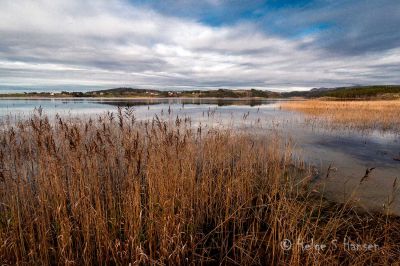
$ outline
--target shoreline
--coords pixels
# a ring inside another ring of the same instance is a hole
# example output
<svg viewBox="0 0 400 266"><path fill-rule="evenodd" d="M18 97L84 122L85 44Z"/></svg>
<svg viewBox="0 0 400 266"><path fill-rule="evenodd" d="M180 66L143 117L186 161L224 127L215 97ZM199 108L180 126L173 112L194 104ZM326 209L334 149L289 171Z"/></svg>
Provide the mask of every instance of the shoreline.
<svg viewBox="0 0 400 266"><path fill-rule="evenodd" d="M391 98L384 98L380 97L370 98L345 98L323 97L312 98L300 97L269 97L271 98L263 97L140 97L120 97L122 96L114 97L73 97L75 96L67 97L62 97L40 96L6 96L2 95L4 96L0 96L0 100L228 100L232 101L257 100L286 101L328 101L336 102L345 101L343 102L350 101L400 101L400 98L395 97Z"/></svg>
<svg viewBox="0 0 400 266"><path fill-rule="evenodd" d="M184 99L195 100L238 100L236 101L245 100L294 100L296 99L284 98L274 98L252 97L243 97L239 98L223 97L200 97L202 98L196 97L30 97L32 96L24 97L0 97L0 100L167 100L165 99L172 100L180 100Z"/></svg>

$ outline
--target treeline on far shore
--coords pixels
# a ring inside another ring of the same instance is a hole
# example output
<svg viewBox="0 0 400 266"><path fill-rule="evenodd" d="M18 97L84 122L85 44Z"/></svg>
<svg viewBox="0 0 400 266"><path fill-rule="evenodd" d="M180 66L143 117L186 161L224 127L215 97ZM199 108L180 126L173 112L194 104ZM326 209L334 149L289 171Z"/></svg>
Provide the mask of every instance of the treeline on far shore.
<svg viewBox="0 0 400 266"><path fill-rule="evenodd" d="M69 92L65 91L57 92L36 92L22 93L0 94L0 97L44 97L55 98L104 97L118 97L127 98L131 97L168 98L176 98L180 97L187 98L292 98L296 97L307 98L326 98L349 99L389 99L400 98L400 85L375 85L373 86L359 86L331 88L316 88L306 91L276 92L268 90L250 89L239 89L195 90L184 90L180 91L172 90L138 89L125 87L85 92Z"/></svg>
<svg viewBox="0 0 400 266"><path fill-rule="evenodd" d="M359 98L363 99L374 98L400 98L400 85L377 85L375 86L361 86L349 87L327 88L323 88L313 89L309 91L297 91L282 93L283 97L295 97L316 98L327 97L331 98L350 99L355 99Z"/></svg>

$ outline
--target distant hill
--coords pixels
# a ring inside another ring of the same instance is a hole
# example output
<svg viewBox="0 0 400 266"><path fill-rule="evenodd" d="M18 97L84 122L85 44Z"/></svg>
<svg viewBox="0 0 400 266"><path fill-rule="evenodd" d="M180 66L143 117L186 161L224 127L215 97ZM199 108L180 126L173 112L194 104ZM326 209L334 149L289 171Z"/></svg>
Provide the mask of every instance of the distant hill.
<svg viewBox="0 0 400 266"><path fill-rule="evenodd" d="M308 91L274 92L266 90L248 89L242 89L238 90L234 89L198 90L199 89L178 91L174 90L139 89L127 87L123 87L85 92L68 92L64 91L60 93L55 93L43 92L39 93L35 92L11 94L0 94L0 97L46 97L50 98L79 97L102 97L111 98L115 97L126 98L133 98L137 97L150 98L175 98L179 97L186 98L271 98L289 98L293 97L314 98L320 98L322 97L340 99L387 99L400 98L400 85L376 85L374 86L358 86L348 87L326 88L314 88Z"/></svg>
<svg viewBox="0 0 400 266"><path fill-rule="evenodd" d="M154 92L158 92L158 90L146 89L141 89L126 87L117 87L119 88L106 89L102 90L90 91L87 93L137 93Z"/></svg>
<svg viewBox="0 0 400 266"><path fill-rule="evenodd" d="M387 97L400 96L400 85L377 85L375 86L357 86L349 87L327 88L323 88L313 89L309 91L297 91L282 93L282 97L296 97L317 98L322 97L343 98L347 98L351 99L356 98L370 98Z"/></svg>
<svg viewBox="0 0 400 266"><path fill-rule="evenodd" d="M257 89L243 90L220 89L214 90L198 90L170 91L159 90L149 89L145 89L127 88L123 87L121 88L116 88L104 90L93 91L85 93L82 93L78 96L87 97L96 97L103 96L122 97L126 96L137 97L184 97L207 98L207 97L214 98L236 98L257 97L264 98L279 97L280 95L279 93L265 90L255 90Z"/></svg>
<svg viewBox="0 0 400 266"><path fill-rule="evenodd" d="M328 91L336 89L334 88L327 88L323 87L321 88L314 88L309 91L313 92L317 92Z"/></svg>

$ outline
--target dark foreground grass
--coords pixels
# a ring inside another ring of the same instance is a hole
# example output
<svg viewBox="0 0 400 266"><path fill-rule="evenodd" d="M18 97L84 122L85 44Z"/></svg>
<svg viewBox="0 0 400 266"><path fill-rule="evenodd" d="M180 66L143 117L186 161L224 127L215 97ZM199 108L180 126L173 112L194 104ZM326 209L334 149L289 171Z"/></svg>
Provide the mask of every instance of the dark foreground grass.
<svg viewBox="0 0 400 266"><path fill-rule="evenodd" d="M4 128L0 134L0 264L72 264L152 264L185 265L189 264L294 265L320 265L343 264L362 265L374 263L383 265L398 262L400 258L400 246L399 219L381 214L357 214L351 207L332 203L309 192L311 175L302 162L293 160L290 145L275 135L263 138L217 130L192 129L189 120L176 119L173 123L161 121L157 118L148 122L136 122L132 113L128 110L115 117L110 115L86 122L67 122L60 118L54 124L39 114L28 121ZM372 246L355 246L366 244Z"/></svg>

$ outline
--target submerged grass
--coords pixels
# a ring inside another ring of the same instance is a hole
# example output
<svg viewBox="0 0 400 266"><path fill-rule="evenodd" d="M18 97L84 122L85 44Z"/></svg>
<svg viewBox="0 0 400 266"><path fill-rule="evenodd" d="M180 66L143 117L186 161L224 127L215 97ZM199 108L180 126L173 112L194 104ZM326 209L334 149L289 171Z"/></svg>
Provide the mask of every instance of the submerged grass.
<svg viewBox="0 0 400 266"><path fill-rule="evenodd" d="M120 110L118 117L110 114L86 122L68 121L58 117L56 123L50 123L48 118L38 113L28 121L4 128L0 133L0 263L5 264L169 264L173 265L202 264L300 265L345 264L362 265L374 263L383 265L398 262L400 258L400 246L399 219L382 214L358 214L349 206L332 203L310 192L311 173L302 162L293 159L290 143L285 143L279 136L255 137L245 133L240 134L216 129L193 128L188 120L161 121L158 117L146 122L137 122L132 112ZM376 248L368 250L355 244L372 244ZM289 239L293 245L287 250L289 246L283 239ZM317 243L326 244L324 249L318 248Z"/></svg>
<svg viewBox="0 0 400 266"><path fill-rule="evenodd" d="M321 117L329 122L333 122L332 126L344 126L352 129L365 130L371 130L390 131L400 133L400 100L359 101L339 101L317 100L308 100L304 101L300 101L286 102L281 104L281 107L285 109L299 111L317 118Z"/></svg>

